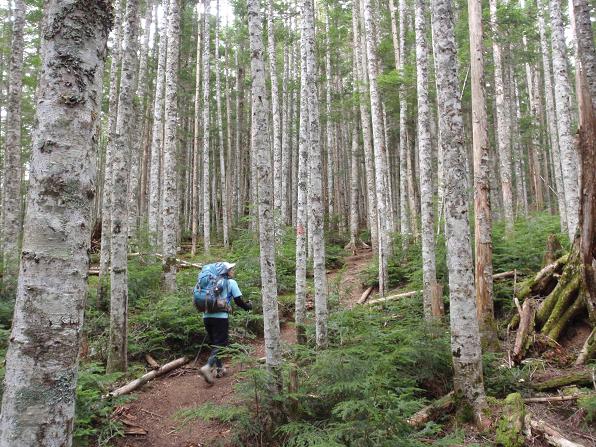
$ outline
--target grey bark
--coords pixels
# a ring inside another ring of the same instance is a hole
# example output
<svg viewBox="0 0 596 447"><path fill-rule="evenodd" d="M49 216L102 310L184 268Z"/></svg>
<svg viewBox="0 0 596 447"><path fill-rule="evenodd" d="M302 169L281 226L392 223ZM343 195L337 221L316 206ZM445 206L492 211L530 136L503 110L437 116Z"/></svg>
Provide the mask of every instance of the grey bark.
<svg viewBox="0 0 596 447"><path fill-rule="evenodd" d="M203 191L203 231L204 253L210 253L211 217L210 194L210 92L210 28L209 24L210 12L210 0L205 0L204 4L205 16L203 40L203 135L202 133L203 143L202 165L203 175L202 183Z"/></svg>
<svg viewBox="0 0 596 447"><path fill-rule="evenodd" d="M573 240L577 229L579 216L578 155L575 146L574 138L572 134L572 113L570 104L572 96L571 88L568 77L564 28L560 2L556 0L550 0L552 52L554 79L555 102L560 152L568 225L568 233L570 240Z"/></svg>
<svg viewBox="0 0 596 447"><path fill-rule="evenodd" d="M418 124L418 147L420 162L421 220L422 226L422 251L423 273L423 297L424 317L429 320L432 316L432 304L433 288L436 283L436 264L434 230L432 150L430 127L431 115L428 94L428 45L426 39L427 30L425 16L426 6L424 0L417 0L415 8L416 56L417 80Z"/></svg>
<svg viewBox="0 0 596 447"><path fill-rule="evenodd" d="M275 262L275 237L273 213L273 180L271 170L271 155L268 137L268 121L267 117L269 107L266 91L261 19L259 9L259 0L248 0L248 13L251 59L252 85L252 111L251 144L256 153L258 182L259 234L262 291L266 363L274 375L274 382L271 388L273 392L279 392L281 387L281 363L280 334L277 299L277 288Z"/></svg>
<svg viewBox="0 0 596 447"><path fill-rule="evenodd" d="M7 447L21 447L25 446L70 447L73 432L79 344L82 330L87 287L88 257L92 227L91 216L95 191L96 168L95 164L97 107L101 97L101 86L107 38L113 20L110 2L100 0L88 3L51 0L44 5L44 31L41 46L42 66L36 115L37 121L32 148L29 195L24 224L22 258L12 331L6 358L5 384L0 421L0 445ZM85 24L83 33L80 23Z"/></svg>
<svg viewBox="0 0 596 447"><path fill-rule="evenodd" d="M309 209L308 232L312 235L314 283L315 293L315 314L316 344L319 349L325 348L328 342L327 327L328 312L327 305L327 291L325 261L325 242L324 238L322 169L321 150L319 136L319 109L316 82L317 71L315 57L315 25L314 4L312 0L303 0L302 7L302 33L304 34L307 70L305 82L307 91L310 148L308 156L308 164L310 173L308 189Z"/></svg>
<svg viewBox="0 0 596 447"><path fill-rule="evenodd" d="M25 18L26 8L24 0L15 0L13 9L14 19L12 27L12 38L10 56L8 80L8 89L6 101L6 119L5 132L3 194L3 244L2 251L4 266L3 281L7 287L7 292L14 293L13 285L9 285L10 278L14 278L18 270L19 242L21 234L21 178L22 174L21 149L21 108Z"/></svg>
<svg viewBox="0 0 596 447"><path fill-rule="evenodd" d="M223 133L222 106L221 101L221 80L219 54L220 38L220 21L219 0L217 0L216 5L215 53L215 64L214 68L216 73L216 108L218 128L219 163L220 167L220 178L222 217L223 239L224 247L229 247L229 235L228 218L229 202L227 192L225 161L225 147Z"/></svg>
<svg viewBox="0 0 596 447"><path fill-rule="evenodd" d="M166 77L165 96L165 114L163 164L162 221L163 284L166 291L176 291L176 273L177 269L176 256L178 220L176 169L177 135L177 96L180 30L180 12L177 0L170 0L168 13Z"/></svg>
<svg viewBox="0 0 596 447"><path fill-rule="evenodd" d="M201 111L200 107L201 101L200 91L201 79L201 33L201 16L197 13L197 34L196 53L195 76L195 86L193 128L193 157L192 190L191 218L192 222L191 227L191 255L195 256L196 252L197 238L198 237L199 199L200 190L199 185L199 161L201 152L199 151L200 139L200 121Z"/></svg>
<svg viewBox="0 0 596 447"><path fill-rule="evenodd" d="M149 183L149 198L148 225L152 244L157 248L158 235L160 228L160 215L159 215L161 195L161 159L163 140L164 98L166 62L167 54L167 30L168 26L167 21L169 4L169 0L162 0L162 8L164 15L159 27L159 35L160 37L157 72L155 82L155 91L153 117L153 124L151 148L150 178Z"/></svg>
<svg viewBox="0 0 596 447"><path fill-rule="evenodd" d="M460 392L465 402L471 406L477 419L481 418L481 410L485 405L485 396L483 382L480 336L476 311L473 270L468 213L468 202L466 188L466 166L463 139L464 133L458 82L454 31L453 12L450 0L431 0L431 8L433 27L433 43L435 49L437 72L438 100L442 105L443 112L439 118L445 175L445 206L447 249L447 261L449 273L451 342L452 355L454 367L454 383L456 392Z"/></svg>
<svg viewBox="0 0 596 447"><path fill-rule="evenodd" d="M122 66L115 137L111 143L113 156L112 165L111 232L110 309L110 337L106 372L127 371L128 275L127 263L128 233L128 201L129 167L133 141L131 137L133 116L134 85L133 85L136 67L138 18L138 0L127 0L125 19Z"/></svg>

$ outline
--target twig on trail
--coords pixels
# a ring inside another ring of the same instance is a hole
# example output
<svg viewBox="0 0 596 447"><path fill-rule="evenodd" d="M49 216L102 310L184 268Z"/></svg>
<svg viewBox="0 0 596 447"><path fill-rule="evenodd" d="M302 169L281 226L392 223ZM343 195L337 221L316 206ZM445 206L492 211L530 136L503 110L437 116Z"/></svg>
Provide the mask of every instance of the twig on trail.
<svg viewBox="0 0 596 447"><path fill-rule="evenodd" d="M145 413L153 416L160 419L164 419L164 417L163 416L150 411L146 410L142 408L139 410Z"/></svg>
<svg viewBox="0 0 596 447"><path fill-rule="evenodd" d="M585 397L590 397L596 395L593 393L586 393L582 394L578 394L567 396L552 396L542 397L524 398L524 403L550 403L570 401L576 400Z"/></svg>

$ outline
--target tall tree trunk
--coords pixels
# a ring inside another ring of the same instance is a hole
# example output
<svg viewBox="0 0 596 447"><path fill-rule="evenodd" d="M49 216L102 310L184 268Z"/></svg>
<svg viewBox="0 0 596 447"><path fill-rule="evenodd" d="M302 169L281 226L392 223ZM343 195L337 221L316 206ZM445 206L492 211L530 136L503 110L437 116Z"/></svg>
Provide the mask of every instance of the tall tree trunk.
<svg viewBox="0 0 596 447"><path fill-rule="evenodd" d="M440 117L440 128L445 174L445 206L447 249L447 261L449 274L451 339L451 348L454 367L454 382L456 392L460 393L467 405L471 406L477 419L481 419L481 411L485 404L485 395L483 383L481 346L476 310L474 284L468 215L468 202L466 188L466 166L463 141L464 134L458 85L453 15L451 0L432 0L431 7L433 26L433 43L435 49L437 72L438 100L442 105L443 112Z"/></svg>
<svg viewBox="0 0 596 447"><path fill-rule="evenodd" d="M313 249L312 253L313 257L316 340L316 344L319 349L325 348L328 342L327 327L328 312L327 305L327 291L325 257L324 222L321 149L319 135L319 108L316 84L317 71L315 57L315 16L313 0L304 0L302 6L302 32L305 36L306 58L306 77L305 81L307 90L310 149L308 157L310 175L308 188L309 208L308 230L312 237Z"/></svg>
<svg viewBox="0 0 596 447"><path fill-rule="evenodd" d="M408 185L407 166L407 102L406 98L405 85L402 83L399 90L399 104L400 114L399 137L399 165L400 187L400 232L402 236L404 245L411 234L411 230L408 209L408 196L407 189ZM406 7L406 0L399 0L399 65L397 70L400 75L404 77L405 61Z"/></svg>
<svg viewBox="0 0 596 447"><path fill-rule="evenodd" d="M381 108L377 82L377 73L378 63L374 43L373 14L370 0L363 0L363 11L366 46L367 61L371 110L371 115L375 168L375 187L377 199L377 212L379 245L378 249L379 263L379 294L384 297L388 279L388 259L392 253L390 233L392 229L389 223L388 208L388 189L385 183L386 177L383 170L387 168L383 158L384 148Z"/></svg>
<svg viewBox="0 0 596 447"><path fill-rule="evenodd" d="M97 296L97 305L102 308L106 306L108 282L108 278L110 274L111 207L112 185L112 161L113 155L112 150L115 137L118 101L118 91L119 79L118 74L120 66L121 56L122 26L122 18L121 13L122 5L120 0L114 0L114 33L111 53L110 84L108 100L108 122L107 126L108 140L105 155L101 219L102 217L102 226L100 252L100 267Z"/></svg>
<svg viewBox="0 0 596 447"><path fill-rule="evenodd" d="M564 190L567 214L568 228L568 234L571 241L574 239L578 224L579 214L578 167L578 158L572 133L571 98L571 89L568 77L564 28L560 2L556 0L550 0L552 51L556 113Z"/></svg>
<svg viewBox="0 0 596 447"><path fill-rule="evenodd" d="M292 167L291 159L292 159L291 147L292 139L292 124L290 121L292 117L291 110L292 105L291 100L292 94L289 89L290 75L290 67L294 65L292 46L284 41L284 67L282 83L282 120L281 143L282 162L281 171L281 220L284 225L289 225L291 221L291 205Z"/></svg>
<svg viewBox="0 0 596 447"><path fill-rule="evenodd" d="M252 109L251 146L256 152L258 182L259 234L262 293L265 341L266 364L274 375L271 390L276 393L281 391L281 368L280 331L278 313L276 272L275 263L275 240L274 219L272 206L273 202L273 180L271 170L271 155L268 137L268 104L266 92L261 18L259 0L248 0L248 13L251 59L252 85Z"/></svg>
<svg viewBox="0 0 596 447"><path fill-rule="evenodd" d="M472 116L474 165L475 253L475 275L476 297L479 324L482 337L486 346L494 346L496 339L496 327L494 319L493 290L492 239L492 221L490 200L489 165L490 154L488 132L488 123L485 98L484 83L484 62L482 36L483 32L481 0L469 0L468 4L471 70Z"/></svg>
<svg viewBox="0 0 596 447"><path fill-rule="evenodd" d="M500 33L497 21L497 0L490 0L490 16L491 32L493 36L493 49L495 88L496 116L497 126L496 126L498 154L500 163L500 172L503 209L507 233L511 234L513 230L514 219L511 165L511 149L510 116L507 110L508 99L505 94L502 54L501 45L499 42Z"/></svg>
<svg viewBox="0 0 596 447"><path fill-rule="evenodd" d="M325 72L326 114L326 127L327 165L327 209L329 222L332 223L336 211L334 207L334 180L337 175L334 164L334 148L335 140L334 136L335 128L332 121L332 108L331 55L332 50L330 41L329 18L329 7L327 4L325 12Z"/></svg>
<svg viewBox="0 0 596 447"><path fill-rule="evenodd" d="M204 251L207 255L210 251L211 220L210 189L211 170L210 167L210 69L210 28L209 24L210 16L210 0L205 0L204 5L205 15L203 45L203 148L203 158L202 163L203 177L202 181L203 191L203 233Z"/></svg>
<svg viewBox="0 0 596 447"><path fill-rule="evenodd" d="M135 134L131 160L128 199L129 208L128 215L128 233L130 238L134 240L138 234L139 209L139 194L141 182L140 167L142 163L143 155L144 141L143 143L144 131L147 124L145 117L145 97L147 92L148 58L149 44L152 16L152 6L150 1L146 2L145 21L145 27L143 35L142 44L139 53L140 58L139 63L138 78L136 82L136 94L137 100L135 103L135 123L132 130Z"/></svg>
<svg viewBox="0 0 596 447"><path fill-rule="evenodd" d="M308 161L310 141L308 109L308 101L309 89L307 83L307 36L302 28L300 42L301 75L300 80L300 106L297 182L296 233L296 288L295 311L295 320L297 331L297 341L302 344L306 343L305 327L306 317L306 286L307 252L308 213L307 206L308 182Z"/></svg>
<svg viewBox="0 0 596 447"><path fill-rule="evenodd" d="M196 54L195 77L195 87L193 127L193 150L192 197L191 212L192 216L191 233L191 255L196 256L196 249L198 233L199 201L199 195L200 191L199 184L200 150L199 152L200 136L200 122L201 112L200 108L201 100L200 92L201 72L201 15L197 13L197 33Z"/></svg>
<svg viewBox="0 0 596 447"><path fill-rule="evenodd" d="M177 231L179 225L176 174L177 132L177 99L180 20L180 12L177 0L169 0L167 39L168 43L167 50L165 99L165 114L163 164L164 187L162 195L162 220L163 286L168 291L176 291L176 261Z"/></svg>
<svg viewBox="0 0 596 447"><path fill-rule="evenodd" d="M220 167L220 178L222 218L223 239L224 247L229 247L228 206L228 200L226 179L225 158L225 147L223 133L222 106L221 103L221 80L219 54L220 38L220 19L219 0L216 0L216 18L215 41L215 59L216 85L216 108L218 128L219 163Z"/></svg>
<svg viewBox="0 0 596 447"><path fill-rule="evenodd" d="M15 0L13 9L14 19L12 26L12 37L8 81L8 91L6 101L6 115L4 161L3 214L3 241L2 253L4 265L3 272L3 286L7 295L13 296L15 292L14 288L15 284L11 280L16 277L18 271L19 257L19 242L21 234L21 140L21 105L23 66L24 32L26 7L24 0Z"/></svg>
<svg viewBox="0 0 596 447"><path fill-rule="evenodd" d="M560 154L557 130L557 124L551 74L551 64L546 34L546 29L544 17L544 10L538 9L538 19L543 68L548 134L550 139L551 151L553 163L553 168L557 193L558 206L561 225L561 232L565 233L568 231L567 226L567 213L565 199L565 193L563 183Z"/></svg>
<svg viewBox="0 0 596 447"><path fill-rule="evenodd" d="M101 97L101 87L107 37L112 25L112 2L98 0L87 3L51 0L44 5L45 31L41 45L42 67L36 115L37 124L32 148L29 195L25 219L22 254L13 325L6 358L5 384L0 421L0 445L8 447L37 446L70 446L73 432L79 345L81 337L87 288L88 256L92 226L91 217L95 187L96 169L95 164L97 107ZM80 23L85 23L85 32L81 34ZM81 22L70 20L76 16Z"/></svg>
<svg viewBox="0 0 596 447"><path fill-rule="evenodd" d="M163 140L164 100L165 78L167 51L167 32L168 26L167 21L169 4L169 0L162 0L162 9L164 12L162 21L159 27L159 34L160 38L157 71L155 83L155 92L153 118L153 126L151 148L151 156L149 190L149 197L148 224L152 244L157 250L158 235L160 228L160 215L159 215L161 196L161 159Z"/></svg>
<svg viewBox="0 0 596 447"><path fill-rule="evenodd" d="M276 59L275 36L273 14L273 0L268 0L268 11L267 18L268 38L269 70L271 85L271 111L272 115L273 147L273 183L276 193L273 199L274 208L277 212L281 212L282 171L281 130L281 113L279 101L279 89Z"/></svg>
<svg viewBox="0 0 596 447"><path fill-rule="evenodd" d="M523 213L524 216L528 216L528 202L527 191L524 172L521 139L518 123L521 121L521 115L519 105L519 98L517 85L513 73L513 67L510 66L511 81L513 97L511 114L514 118L512 121L512 130L514 145L514 155L513 160L516 179L516 206L518 215Z"/></svg>
<svg viewBox="0 0 596 447"><path fill-rule="evenodd" d="M432 310L433 292L436 286L436 263L434 229L432 162L432 148L430 130L430 105L428 97L428 47L426 39L427 26L426 25L425 0L417 0L415 7L416 57L417 79L418 125L418 146L420 161L421 218L422 226L422 247L423 281L424 288L423 297L424 316L427 320L432 317Z"/></svg>
<svg viewBox="0 0 596 447"><path fill-rule="evenodd" d="M377 199L375 185L375 171L370 122L370 111L366 104L368 101L366 65L366 56L362 53L363 43L363 37L360 31L359 7L357 2L355 2L352 13L353 17L353 36L354 58L356 59L357 77L357 93L359 97L360 118L363 138L366 188L368 209L368 223L371 234L371 244L373 251L378 254L379 238Z"/></svg>
<svg viewBox="0 0 596 447"><path fill-rule="evenodd" d="M112 144L113 159L112 163L111 234L110 311L110 337L106 372L127 371L128 274L127 264L128 230L128 201L129 167L133 140L131 136L132 131L134 88L133 83L136 69L138 16L138 0L128 0L126 8L121 77L115 138Z"/></svg>

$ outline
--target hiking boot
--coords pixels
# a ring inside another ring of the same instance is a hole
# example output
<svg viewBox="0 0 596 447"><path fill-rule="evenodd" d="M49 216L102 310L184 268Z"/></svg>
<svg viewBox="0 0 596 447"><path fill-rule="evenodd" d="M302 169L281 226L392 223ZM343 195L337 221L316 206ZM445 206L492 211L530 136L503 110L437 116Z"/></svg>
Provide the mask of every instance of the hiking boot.
<svg viewBox="0 0 596 447"><path fill-rule="evenodd" d="M221 378L227 375L227 369L224 367L218 367L216 371L216 378Z"/></svg>
<svg viewBox="0 0 596 447"><path fill-rule="evenodd" d="M213 378L211 370L211 367L207 364L205 365L199 369L199 373L204 379L208 384L213 384Z"/></svg>

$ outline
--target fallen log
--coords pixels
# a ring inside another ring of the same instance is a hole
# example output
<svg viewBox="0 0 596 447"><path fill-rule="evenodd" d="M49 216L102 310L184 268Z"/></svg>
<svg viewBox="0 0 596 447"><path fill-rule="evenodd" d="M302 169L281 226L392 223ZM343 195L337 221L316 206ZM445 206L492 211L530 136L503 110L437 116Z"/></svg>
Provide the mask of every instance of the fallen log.
<svg viewBox="0 0 596 447"><path fill-rule="evenodd" d="M149 354L145 354L145 359L150 367L155 370L155 369L159 369L160 367L159 363Z"/></svg>
<svg viewBox="0 0 596 447"><path fill-rule="evenodd" d="M420 410L407 420L408 425L415 427L419 427L436 418L443 414L451 412L455 408L454 395L453 391Z"/></svg>
<svg viewBox="0 0 596 447"><path fill-rule="evenodd" d="M577 365L583 365L596 354L596 326L590 334L586 340L575 363Z"/></svg>
<svg viewBox="0 0 596 447"><path fill-rule="evenodd" d="M402 293L390 296L369 301L365 304L369 305L387 302L388 301L392 301L400 298L404 298L414 296L423 292L424 291L420 290L418 291L414 291Z"/></svg>
<svg viewBox="0 0 596 447"><path fill-rule="evenodd" d="M539 271L534 277L527 280L522 283L518 292L517 293L517 297L524 300L526 297L540 294L542 292L543 295L549 292L549 286L552 280L556 279L555 274L562 272L563 268L567 263L570 255L564 255L551 264L549 264Z"/></svg>
<svg viewBox="0 0 596 447"><path fill-rule="evenodd" d="M157 369L150 372L107 394L104 398L109 397L116 397L127 394L137 389L146 383L155 378L165 374L185 364L190 360L186 357L182 357L166 364Z"/></svg>
<svg viewBox="0 0 596 447"><path fill-rule="evenodd" d="M532 431L536 432L543 436L550 445L557 447L584 447L584 445L569 440L562 435L559 430L542 420L534 418L531 414L527 414L525 420L526 427L528 434L528 439L533 437Z"/></svg>
<svg viewBox="0 0 596 447"><path fill-rule="evenodd" d="M584 397L589 397L594 396L594 393L583 393L581 394L577 394L566 396L551 396L541 397L525 398L524 401L526 403L551 403L571 401L577 400Z"/></svg>
<svg viewBox="0 0 596 447"><path fill-rule="evenodd" d="M519 364L524 357L526 352L530 345L532 336L534 332L535 304L534 299L529 298L524 301L520 314L520 321L519 328L517 332L512 355L512 359L514 363Z"/></svg>
<svg viewBox="0 0 596 447"><path fill-rule="evenodd" d="M572 252L567 262L562 275L554 289L550 293L542 302L536 313L536 321L537 327L544 327L549 320L552 320L548 325L552 325L573 302L576 297L581 281L581 277L579 269L579 260L577 252Z"/></svg>
<svg viewBox="0 0 596 447"><path fill-rule="evenodd" d="M498 273L493 275L493 280L504 279L511 278L515 276L516 274L516 270L512 270L514 271L510 271Z"/></svg>
<svg viewBox="0 0 596 447"><path fill-rule="evenodd" d="M89 269L88 272L88 276L99 276L100 270L98 269Z"/></svg>
<svg viewBox="0 0 596 447"><path fill-rule="evenodd" d="M581 314L586 310L586 305L584 295L580 292L571 305L564 310L560 316L554 310L542 331L545 334L552 340L558 341L564 329L567 327L568 323ZM551 320L553 324L550 324Z"/></svg>
<svg viewBox="0 0 596 447"><path fill-rule="evenodd" d="M532 384L532 388L538 391L546 391L556 389L570 385L578 385L583 386L592 384L593 378L593 370L580 370L582 371L577 371L550 379L543 382L535 383Z"/></svg>
<svg viewBox="0 0 596 447"><path fill-rule="evenodd" d="M365 304L369 305L373 304L382 303L388 301L397 300L395 299L410 297L419 294L423 293L423 290L414 291L406 292L394 295L387 297L377 299L366 302ZM495 280L495 276L507 274L507 277L511 276L515 276L515 270L510 272L505 272L498 274L492 276ZM505 276L500 277L505 279ZM442 292L442 285L441 290Z"/></svg>
<svg viewBox="0 0 596 447"><path fill-rule="evenodd" d="M362 294L360 298L358 299L357 304L362 304L366 301L367 301L374 288L374 286L371 286L365 290Z"/></svg>

